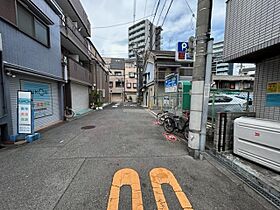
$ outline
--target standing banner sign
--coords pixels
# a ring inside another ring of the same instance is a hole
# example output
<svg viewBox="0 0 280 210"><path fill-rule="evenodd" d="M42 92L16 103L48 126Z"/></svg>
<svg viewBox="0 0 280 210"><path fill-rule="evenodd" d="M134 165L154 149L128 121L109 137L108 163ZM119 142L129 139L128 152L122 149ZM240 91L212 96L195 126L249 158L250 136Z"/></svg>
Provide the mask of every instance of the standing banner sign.
<svg viewBox="0 0 280 210"><path fill-rule="evenodd" d="M18 106L18 115L17 119L18 129L18 134L32 134L33 132L33 126L32 107L32 93L29 91L18 91L18 100L17 98Z"/></svg>
<svg viewBox="0 0 280 210"><path fill-rule="evenodd" d="M165 93L175 93L177 92L178 78L179 76L176 74L172 74L165 76Z"/></svg>

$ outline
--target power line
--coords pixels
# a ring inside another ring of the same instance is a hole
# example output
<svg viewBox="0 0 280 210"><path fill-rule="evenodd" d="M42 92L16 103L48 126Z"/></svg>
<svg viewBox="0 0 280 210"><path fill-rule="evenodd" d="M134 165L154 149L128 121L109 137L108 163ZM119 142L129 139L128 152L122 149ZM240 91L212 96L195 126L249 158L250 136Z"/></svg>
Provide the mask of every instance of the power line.
<svg viewBox="0 0 280 210"><path fill-rule="evenodd" d="M145 16L146 16L146 12L147 4L147 0L145 2L144 15Z"/></svg>
<svg viewBox="0 0 280 210"><path fill-rule="evenodd" d="M160 3L161 0L158 0L156 6L155 4L156 7L153 19L152 24L153 26L155 18L159 7ZM144 53L148 42L148 38L151 36L148 35L145 41L144 50L143 55Z"/></svg>
<svg viewBox="0 0 280 210"><path fill-rule="evenodd" d="M126 25L133 23L133 21L129 21L129 22L122 23L111 25L105 26L101 26L90 28L93 29L103 29L115 27ZM151 14L151 15L143 17L139 19L138 19L134 21L139 21L147 18L153 16L153 14Z"/></svg>
<svg viewBox="0 0 280 210"><path fill-rule="evenodd" d="M163 20L162 24L161 25L162 28L164 24L167 16L174 1L175 0L171 0L171 1L168 8ZM144 61L144 67L150 55L151 51L152 50L155 44L155 42L153 42L151 49L151 50L150 49L147 57L146 55L148 54L146 53ZM153 37L154 35L156 31L156 29L153 34Z"/></svg>
<svg viewBox="0 0 280 210"><path fill-rule="evenodd" d="M161 27L164 25L165 21L167 16L174 1L175 0L171 0L170 4L169 5L168 9L163 20Z"/></svg>
<svg viewBox="0 0 280 210"><path fill-rule="evenodd" d="M155 18L160 4L160 1L162 0L158 0L155 12L154 14L152 23L154 23Z"/></svg>
<svg viewBox="0 0 280 210"><path fill-rule="evenodd" d="M165 0L165 1L162 8L161 12L160 12L158 20L156 25L158 25L158 24L160 20L160 18L164 9L167 2L167 0Z"/></svg>
<svg viewBox="0 0 280 210"><path fill-rule="evenodd" d="M192 13L192 17L195 18L195 14L189 4L187 0L185 0L185 1L187 5L187 6L191 12Z"/></svg>

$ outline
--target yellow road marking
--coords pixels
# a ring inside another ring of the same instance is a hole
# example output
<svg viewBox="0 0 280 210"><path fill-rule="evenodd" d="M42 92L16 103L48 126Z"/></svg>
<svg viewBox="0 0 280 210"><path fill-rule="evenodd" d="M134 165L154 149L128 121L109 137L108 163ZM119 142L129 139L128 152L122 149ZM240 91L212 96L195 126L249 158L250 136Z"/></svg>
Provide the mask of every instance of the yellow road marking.
<svg viewBox="0 0 280 210"><path fill-rule="evenodd" d="M122 169L116 172L114 175L109 198L107 210L118 210L119 200L120 191L121 187L125 185L129 185L131 186L132 194L132 210L143 210L142 192L141 191L140 180L138 174L135 170L127 168L126 169Z"/></svg>
<svg viewBox="0 0 280 210"><path fill-rule="evenodd" d="M182 208L185 210L191 210L192 206L189 201L185 194L182 190L174 175L168 170L164 168L156 168L150 171L150 178L153 189L154 194L158 210L167 210L169 209L161 186L163 184L170 184L173 189L180 203Z"/></svg>

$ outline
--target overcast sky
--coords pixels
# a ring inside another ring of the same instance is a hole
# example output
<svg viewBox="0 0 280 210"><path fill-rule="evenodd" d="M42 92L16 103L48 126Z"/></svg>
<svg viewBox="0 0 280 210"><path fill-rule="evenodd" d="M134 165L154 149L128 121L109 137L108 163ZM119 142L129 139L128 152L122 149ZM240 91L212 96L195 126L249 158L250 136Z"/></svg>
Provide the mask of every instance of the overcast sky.
<svg viewBox="0 0 280 210"><path fill-rule="evenodd" d="M97 28L100 27L109 26L133 21L133 6L134 0L81 0L90 20L92 29L92 41L102 55L108 57L122 57L126 58L128 55L128 27L132 25L132 23L116 27L102 28ZM197 0L175 0L166 18L166 20L163 26L162 37L162 50L175 50L176 44L179 41L187 41L189 36L194 35L195 31L195 20L192 16L191 10L196 14ZM212 37L217 41L223 40L225 13L226 7L225 0L213 0L214 6L212 16ZM157 0L137 0L136 15L136 20L152 14ZM158 25L161 25L168 6L171 0L166 0L166 5L159 20L158 19L160 13L163 7L165 0L162 0L156 17L154 23ZM190 4L191 9L188 8L186 1ZM150 20L154 19L150 16Z"/></svg>

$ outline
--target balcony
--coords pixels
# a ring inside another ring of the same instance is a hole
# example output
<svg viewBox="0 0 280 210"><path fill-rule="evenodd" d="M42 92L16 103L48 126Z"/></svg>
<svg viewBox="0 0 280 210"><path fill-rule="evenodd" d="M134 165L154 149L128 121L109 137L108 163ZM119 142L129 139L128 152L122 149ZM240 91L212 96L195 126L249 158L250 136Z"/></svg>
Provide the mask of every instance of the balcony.
<svg viewBox="0 0 280 210"><path fill-rule="evenodd" d="M80 1L78 0L69 0L71 5L72 5L75 10L77 13L81 21L85 27L87 32L88 36L91 36L91 25L88 19L88 17Z"/></svg>
<svg viewBox="0 0 280 210"><path fill-rule="evenodd" d="M68 61L68 75L70 80L78 82L89 85L90 87L92 84L92 72L91 72L87 69L82 66L77 62L69 58Z"/></svg>
<svg viewBox="0 0 280 210"><path fill-rule="evenodd" d="M114 87L116 88L112 88L112 93L119 93L120 94L124 92L124 88L122 87Z"/></svg>
<svg viewBox="0 0 280 210"><path fill-rule="evenodd" d="M63 48L64 47L72 53L75 54L79 54L83 60L85 60L90 59L90 55L88 47L88 43L87 41L82 35L79 31L76 26L69 17L66 17L65 20L61 20L61 32L63 36L61 38Z"/></svg>
<svg viewBox="0 0 280 210"><path fill-rule="evenodd" d="M82 26L83 26L81 32L82 33L84 37L90 37L91 35L91 25L88 19L88 17L80 1L81 0L56 0L56 1L63 11L63 13L70 17L73 20L78 22L79 27Z"/></svg>

